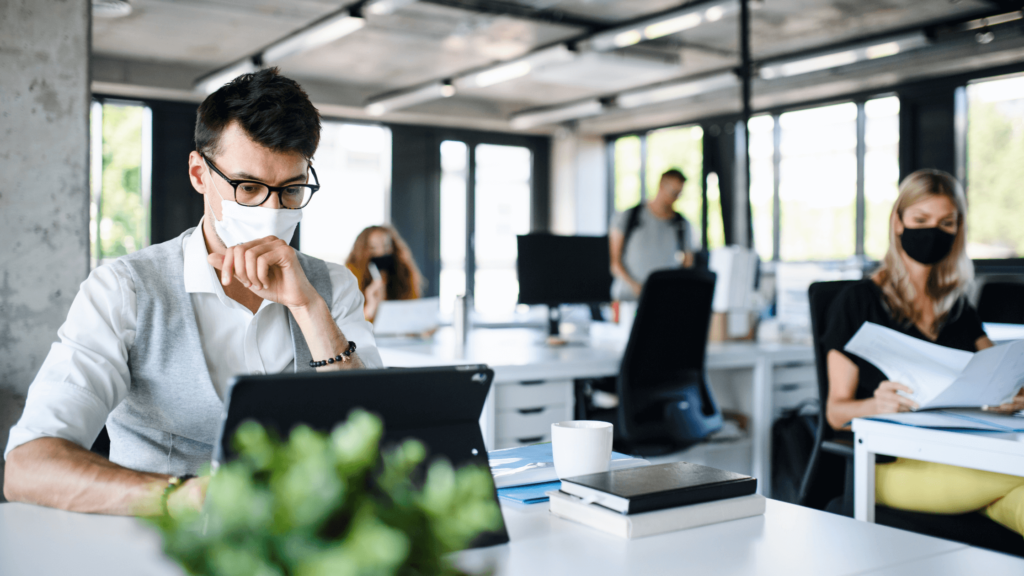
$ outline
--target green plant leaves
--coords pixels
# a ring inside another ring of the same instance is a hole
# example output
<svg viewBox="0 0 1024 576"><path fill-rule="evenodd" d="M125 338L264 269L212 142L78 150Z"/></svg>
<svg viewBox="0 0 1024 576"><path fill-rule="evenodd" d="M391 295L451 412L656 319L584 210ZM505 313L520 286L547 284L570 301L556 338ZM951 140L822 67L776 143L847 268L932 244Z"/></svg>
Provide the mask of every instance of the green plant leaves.
<svg viewBox="0 0 1024 576"><path fill-rule="evenodd" d="M381 453L383 426L379 418L358 409L328 436L305 427L294 428L287 441L280 441L256 423L243 423L234 439L240 457L220 468L210 481L204 512L173 518L157 518L153 523L162 531L165 552L191 573L220 576L249 575L283 576L427 574L459 574L446 559L447 554L464 548L482 531L497 529L501 522L489 470L478 467L453 468L445 459L432 462L424 475L421 468L428 455L425 445L413 438Z"/></svg>

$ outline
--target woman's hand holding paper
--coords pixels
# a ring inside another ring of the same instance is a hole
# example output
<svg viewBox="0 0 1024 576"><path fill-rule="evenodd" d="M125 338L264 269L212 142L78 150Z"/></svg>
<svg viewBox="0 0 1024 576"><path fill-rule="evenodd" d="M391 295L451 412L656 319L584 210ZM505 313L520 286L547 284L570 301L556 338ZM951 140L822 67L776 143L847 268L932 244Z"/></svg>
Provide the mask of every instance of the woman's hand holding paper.
<svg viewBox="0 0 1024 576"><path fill-rule="evenodd" d="M997 406L982 406L982 410L1009 414L1024 410L1024 388L1022 388L1012 400L1011 402L1002 404Z"/></svg>
<svg viewBox="0 0 1024 576"><path fill-rule="evenodd" d="M908 397L897 393L902 391L909 395L914 393L914 390L908 386L895 382L884 380L874 392L874 399L878 413L890 413L911 411L917 409L919 404Z"/></svg>

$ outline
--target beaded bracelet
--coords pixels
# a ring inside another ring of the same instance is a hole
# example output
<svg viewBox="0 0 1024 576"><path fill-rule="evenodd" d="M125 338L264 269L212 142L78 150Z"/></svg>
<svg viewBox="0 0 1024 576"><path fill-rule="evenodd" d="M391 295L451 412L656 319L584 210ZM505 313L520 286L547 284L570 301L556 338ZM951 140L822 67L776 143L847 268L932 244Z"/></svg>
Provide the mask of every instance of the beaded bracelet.
<svg viewBox="0 0 1024 576"><path fill-rule="evenodd" d="M345 351L333 358L329 358L326 360L316 361L312 360L308 363L311 368L317 368L338 362L339 363L346 362L351 360L350 355L356 351L356 343L353 341L349 341L349 346Z"/></svg>
<svg viewBox="0 0 1024 576"><path fill-rule="evenodd" d="M190 474L179 477L173 477L169 478L167 486L165 486L161 496L161 508L164 516L169 516L168 499L171 494L189 480L196 477Z"/></svg>

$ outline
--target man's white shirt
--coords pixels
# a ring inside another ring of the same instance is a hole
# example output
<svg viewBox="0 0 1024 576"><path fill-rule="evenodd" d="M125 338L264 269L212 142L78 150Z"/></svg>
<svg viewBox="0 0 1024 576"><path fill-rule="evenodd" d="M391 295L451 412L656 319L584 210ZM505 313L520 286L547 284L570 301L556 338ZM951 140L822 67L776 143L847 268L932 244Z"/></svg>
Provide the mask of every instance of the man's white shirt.
<svg viewBox="0 0 1024 576"><path fill-rule="evenodd" d="M29 389L23 416L11 430L4 456L19 445L41 437L59 437L89 448L111 412L128 394L131 382L128 365L128 352L133 347L136 334L136 290L127 266L118 260L95 269L83 283L49 353ZM290 372L294 370L294 350L285 306L264 300L255 314L226 295L214 268L210 266L201 224L183 240L184 282L194 309L203 351L216 393L223 400L230 380L234 375ZM355 278L346 267L327 262L332 288L331 314L346 338L357 343L359 356L368 368L382 367L370 324L363 317L363 298Z"/></svg>

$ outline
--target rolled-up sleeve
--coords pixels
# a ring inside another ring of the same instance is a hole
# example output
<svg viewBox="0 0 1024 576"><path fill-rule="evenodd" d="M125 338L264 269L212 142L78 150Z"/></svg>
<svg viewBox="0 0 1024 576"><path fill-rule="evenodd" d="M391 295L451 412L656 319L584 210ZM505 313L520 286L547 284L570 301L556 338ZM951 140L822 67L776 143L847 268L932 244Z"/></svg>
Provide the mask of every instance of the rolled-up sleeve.
<svg viewBox="0 0 1024 576"><path fill-rule="evenodd" d="M63 438L86 448L91 447L111 411L127 396L130 384L128 353L134 343L136 330L135 291L126 267L119 261L95 269L82 284L72 304L65 322L58 331L58 341L53 344L40 370L30 386L23 415L11 430L4 457L13 449L32 440L43 437Z"/></svg>
<svg viewBox="0 0 1024 576"><path fill-rule="evenodd" d="M357 344L357 353L367 368L382 368L383 364L375 342L372 325L365 318L363 310L364 298L354 275L346 267L331 263L327 263L332 284L333 300L331 308L333 318L344 336Z"/></svg>

